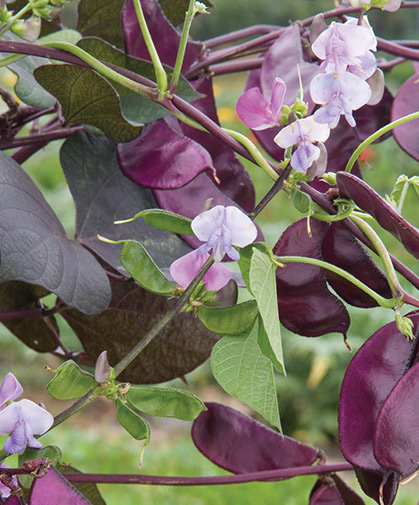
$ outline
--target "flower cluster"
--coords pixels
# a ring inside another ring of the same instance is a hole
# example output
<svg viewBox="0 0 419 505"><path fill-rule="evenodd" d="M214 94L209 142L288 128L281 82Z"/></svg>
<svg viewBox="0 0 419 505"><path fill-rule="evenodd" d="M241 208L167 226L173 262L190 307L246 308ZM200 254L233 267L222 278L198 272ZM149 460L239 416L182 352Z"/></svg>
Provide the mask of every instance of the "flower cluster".
<svg viewBox="0 0 419 505"><path fill-rule="evenodd" d="M238 252L233 246L244 247L254 241L257 235L257 229L249 217L236 207L230 206L226 207L219 205L207 211L201 213L191 223L192 229L196 236L205 243L197 249L173 262L170 268L170 273L174 280L183 288L187 288L209 257L212 250L215 262L203 277L207 290L219 290L226 285L231 278L231 272L220 263L226 254L233 260L237 260L241 257Z"/></svg>
<svg viewBox="0 0 419 505"><path fill-rule="evenodd" d="M5 435L11 435L5 440L4 447L5 452L12 454L24 452L27 444L31 447L36 448L41 448L41 443L33 437L35 435L41 435L47 431L52 425L54 420L52 415L43 408L31 401L26 399L15 402L13 401L20 397L23 392L22 387L16 378L12 373L8 373L4 378L0 387L0 436Z"/></svg>
<svg viewBox="0 0 419 505"><path fill-rule="evenodd" d="M322 72L314 77L310 85L310 92L312 101L323 106L312 115L319 124L328 124L330 128L336 127L342 114L352 128L356 124L352 114L353 111L358 109L369 102L372 92L367 80L377 71L377 64L373 51L376 51L377 41L372 29L365 20L363 25L358 25L356 19L352 18L344 23L332 22L330 26L322 32L312 44L312 49L314 53L322 62L320 66Z"/></svg>

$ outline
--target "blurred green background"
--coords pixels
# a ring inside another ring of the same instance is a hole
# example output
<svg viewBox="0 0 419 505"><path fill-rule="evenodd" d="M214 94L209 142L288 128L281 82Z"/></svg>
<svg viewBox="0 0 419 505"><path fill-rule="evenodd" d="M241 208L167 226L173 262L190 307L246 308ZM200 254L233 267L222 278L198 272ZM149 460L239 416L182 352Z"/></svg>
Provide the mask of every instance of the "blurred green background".
<svg viewBox="0 0 419 505"><path fill-rule="evenodd" d="M284 432L305 442L325 448L330 462L343 460L337 447L337 408L342 377L352 356L338 334L314 339L300 337L283 330L284 351L288 377L277 376L279 402ZM84 472L103 473L138 473L141 445L124 432L117 422L110 402L100 399L43 438L42 443L59 445L64 452L64 460ZM305 477L279 483L259 483L225 486L202 487L100 486L108 505L126 504L185 505L277 503L288 505L305 505L316 477ZM200 16L193 25L194 37L203 40L233 30L259 23L287 25L290 20L297 20L333 7L333 0L301 0L297 2L286 0L244 0L233 2L226 0L212 0L215 6L210 16ZM225 473L206 460L195 448L189 436L190 423L153 418L151 442L144 455L142 473L158 475L217 475ZM24 386L26 397L43 402L55 416L70 403L54 401L45 393L44 386L53 376L44 370L44 365L54 368L60 364L54 356L37 354L24 346L1 326L0 378L12 370ZM58 160L60 141L56 141L26 161L24 167L40 188L71 236L74 232L74 206ZM418 164L398 148L393 138L370 148L363 162L363 177L381 194L389 194L397 177L403 173L409 176L418 174ZM239 121L235 112L235 104L245 85L245 74L215 78L215 90L220 119L224 126L249 134L248 130ZM285 194L279 194L259 216L258 221L268 242L273 245L286 227L301 216ZM419 10L408 9L393 14L376 12L369 16L377 34L393 38L415 38L419 29ZM375 330L394 319L391 311L350 309L352 321L348 337L354 353ZM208 361L187 376L188 388L206 401L218 401L250 413L250 409L224 394L212 378ZM270 187L272 183L258 168L242 160L253 178L259 200ZM387 76L388 84L393 93L412 71L412 63L404 63ZM414 481L401 489L396 505L416 505L419 493L419 484ZM394 239L384 234L383 238L392 252L418 273L417 264ZM404 212L414 225L419 226L417 195L410 188ZM59 319L63 340L73 350L81 349L77 339L65 322ZM2 85L13 86L13 75L2 73ZM186 387L178 379L172 385ZM347 474L350 483L356 486L353 478Z"/></svg>

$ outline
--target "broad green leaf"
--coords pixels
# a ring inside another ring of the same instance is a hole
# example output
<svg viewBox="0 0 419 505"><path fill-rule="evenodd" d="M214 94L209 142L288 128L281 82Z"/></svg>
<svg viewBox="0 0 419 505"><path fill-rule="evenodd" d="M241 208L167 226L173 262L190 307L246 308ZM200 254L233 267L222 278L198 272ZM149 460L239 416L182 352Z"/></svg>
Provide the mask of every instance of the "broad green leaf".
<svg viewBox="0 0 419 505"><path fill-rule="evenodd" d="M214 346L211 358L212 371L217 381L225 391L247 404L260 414L273 425L281 429L272 363L262 352L258 344L258 320L248 333L224 337Z"/></svg>
<svg viewBox="0 0 419 505"><path fill-rule="evenodd" d="M35 79L60 102L65 119L70 123L87 124L98 128L107 136L117 141L124 142L135 138L141 133L141 127L129 123L121 113L120 100L115 90L108 81L91 69L74 65L60 64L58 65L48 65L37 68L34 72Z"/></svg>
<svg viewBox="0 0 419 505"><path fill-rule="evenodd" d="M259 319L260 323L259 325L258 338L258 344L262 352L266 357L270 359L274 366L277 370L283 373L283 363L279 361L277 355L279 351L282 357L282 350L279 345L279 349L273 349L268 335L263 324L262 320Z"/></svg>
<svg viewBox="0 0 419 505"><path fill-rule="evenodd" d="M116 413L118 420L123 428L134 438L137 440L145 440L145 445L149 444L150 436L150 427L148 423L140 416L135 412L125 403L121 399L117 399L115 403Z"/></svg>
<svg viewBox="0 0 419 505"><path fill-rule="evenodd" d="M102 497L100 493L96 484L87 482L73 482L72 485L93 505L106 505L106 503ZM58 471L63 474L71 473L82 474L82 472L72 466L68 464L56 465Z"/></svg>
<svg viewBox="0 0 419 505"><path fill-rule="evenodd" d="M238 263L243 279L249 291L252 293L249 279L249 275L252 255L253 255L253 249L256 248L263 252L267 253L272 250L267 243L261 242L255 242L245 247L240 249L240 259Z"/></svg>
<svg viewBox="0 0 419 505"><path fill-rule="evenodd" d="M104 62L114 64L154 81L155 77L154 67L150 62L131 57L102 40L95 38L86 38L79 41L78 46L93 56ZM118 93L120 98L122 112L125 118L135 124L144 124L163 117L170 114L167 109L124 87L113 82L112 84ZM176 89L176 94L190 103L202 96L194 90L187 80L181 77ZM170 81L171 69L165 67Z"/></svg>
<svg viewBox="0 0 419 505"><path fill-rule="evenodd" d="M118 47L123 47L123 37L120 18L121 14L121 10L126 0L80 0L78 7L78 15L77 30L81 32L84 36L94 36L99 37Z"/></svg>
<svg viewBox="0 0 419 505"><path fill-rule="evenodd" d="M180 24L184 22L185 20L186 11L188 10L189 0L159 0L159 3L164 13L170 22L175 26ZM205 0L201 3L203 3L210 7L212 6L212 2Z"/></svg>
<svg viewBox="0 0 419 505"><path fill-rule="evenodd" d="M173 388L142 387L138 386L131 386L126 396L129 403L142 412L149 415L164 417L172 417L187 421L193 421L202 411L206 410L204 403L196 396L188 392Z"/></svg>
<svg viewBox="0 0 419 505"><path fill-rule="evenodd" d="M60 365L56 371L55 377L47 384L46 389L51 396L57 399L64 400L75 399L81 397L91 389L99 385L98 383L90 373L83 371L74 361L70 360Z"/></svg>
<svg viewBox="0 0 419 505"><path fill-rule="evenodd" d="M149 291L158 294L166 295L173 294L174 286L164 275L160 270L141 243L130 240L125 242L120 257L121 263L131 276L143 287Z"/></svg>
<svg viewBox="0 0 419 505"><path fill-rule="evenodd" d="M258 313L258 307L255 300L250 300L243 303L229 307L219 308L211 308L204 305L198 307L197 312L197 316L207 329L219 334L237 334L245 332L253 323Z"/></svg>
<svg viewBox="0 0 419 505"><path fill-rule="evenodd" d="M291 197L293 204L297 210L304 214L307 214L310 209L311 205L311 200L309 196L301 191L295 188L291 191Z"/></svg>
<svg viewBox="0 0 419 505"><path fill-rule="evenodd" d="M190 219L175 213L161 209L155 208L157 209L146 209L136 214L133 218L121 221L121 223L133 221L141 217L147 225L159 229L168 231L179 234L194 235L191 226L192 219Z"/></svg>
<svg viewBox="0 0 419 505"><path fill-rule="evenodd" d="M272 262L269 254L262 252L255 247L253 253L251 260L250 277L250 286L258 305L264 328L266 332L267 339L263 338L263 333L261 338L262 346L262 350L267 357L273 358L272 362L277 370L285 375L281 338L279 318L277 302L275 270L276 266Z"/></svg>

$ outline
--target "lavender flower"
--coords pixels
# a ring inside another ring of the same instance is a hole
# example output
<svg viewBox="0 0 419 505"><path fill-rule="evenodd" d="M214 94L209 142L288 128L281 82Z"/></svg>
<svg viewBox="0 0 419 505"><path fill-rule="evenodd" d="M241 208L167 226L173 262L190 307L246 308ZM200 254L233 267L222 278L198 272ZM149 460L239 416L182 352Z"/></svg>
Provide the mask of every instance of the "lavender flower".
<svg viewBox="0 0 419 505"><path fill-rule="evenodd" d="M4 378L0 386L0 411L6 407L7 403L16 399L21 396L23 392L23 388L19 382L13 374L9 372Z"/></svg>
<svg viewBox="0 0 419 505"><path fill-rule="evenodd" d="M279 132L274 140L280 147L285 148L297 145L297 148L291 156L291 166L297 171L305 173L317 160L322 161L321 166L316 171L315 176L319 175L325 171L326 165L326 159L321 159L322 150L321 148L322 144L315 146L313 142L321 143L327 140L329 136L330 130L327 124L321 124L317 122L311 116L296 121Z"/></svg>
<svg viewBox="0 0 419 505"><path fill-rule="evenodd" d="M318 104L325 105L314 113L313 117L316 122L323 124L328 124L330 128L336 128L341 115L344 115L350 126L354 127L356 124L352 114L352 110L357 110L368 102L371 96L371 89L367 82L348 72L343 73L345 74L337 75L329 73L321 73L314 77L310 85L310 92L313 101Z"/></svg>
<svg viewBox="0 0 419 505"><path fill-rule="evenodd" d="M252 88L248 90L239 97L236 107L237 114L243 123L250 128L254 130L263 130L277 125L280 119L283 102L286 91L286 85L280 78L276 78L273 83L271 93L270 101L268 102L257 87Z"/></svg>

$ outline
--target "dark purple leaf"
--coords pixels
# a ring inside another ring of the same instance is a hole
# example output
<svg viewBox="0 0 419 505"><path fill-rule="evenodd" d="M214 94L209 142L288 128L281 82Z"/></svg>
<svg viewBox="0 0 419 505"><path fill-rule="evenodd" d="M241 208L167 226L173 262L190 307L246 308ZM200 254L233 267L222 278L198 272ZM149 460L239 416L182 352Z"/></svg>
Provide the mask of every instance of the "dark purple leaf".
<svg viewBox="0 0 419 505"><path fill-rule="evenodd" d="M382 227L396 237L412 255L419 259L419 230L413 226L401 216L397 210L377 193L367 184L354 175L344 172L337 173L337 183L341 196L352 199L360 208L373 216Z"/></svg>
<svg viewBox="0 0 419 505"><path fill-rule="evenodd" d="M398 472L402 479L412 475L419 467L419 439L417 433L417 421L419 417L419 362L412 366L397 383L385 401L378 415L375 429L374 452L377 461L385 468Z"/></svg>
<svg viewBox="0 0 419 505"><path fill-rule="evenodd" d="M89 357L95 362L101 352L106 349L110 366L115 366L168 311L174 306L175 300L148 292L133 283L111 281L113 295L110 307L98 316L85 316L72 308L65 308L60 312L76 333ZM179 315L161 331L157 337L144 349L136 360L120 375L119 379L139 384L163 382L183 375L190 372L208 358L212 348L219 338L204 328L193 313Z"/></svg>
<svg viewBox="0 0 419 505"><path fill-rule="evenodd" d="M278 306L281 323L289 330L304 336L314 337L333 332L339 332L345 334L349 325L349 316L343 304L327 289L326 277L323 269L313 265L298 263L287 263L285 267L276 269ZM303 218L295 222L287 228L273 249L274 254L281 256L304 256L318 259L322 259L321 250L323 239L330 225L314 219L310 220L312 235L310 239L307 229L307 220Z"/></svg>
<svg viewBox="0 0 419 505"><path fill-rule="evenodd" d="M162 11L157 1L149 0L141 0L141 4L146 21L151 35L162 63L174 67L180 40L180 35L170 23ZM132 0L129 0L122 12L122 22L125 45L126 52L130 55L150 61L149 53L141 33ZM188 69L196 59L203 49L202 44L189 41L186 48L184 61L182 67L182 71Z"/></svg>
<svg viewBox="0 0 419 505"><path fill-rule="evenodd" d="M21 498L15 495L11 496L5 500L4 505L25 505L25 503L23 500L23 498Z"/></svg>
<svg viewBox="0 0 419 505"><path fill-rule="evenodd" d="M91 314L103 311L108 305L110 298L110 287L106 274L92 255L77 242L67 238L64 229L55 214L31 179L16 162L2 153L0 157L1 168L0 177L0 232L1 254L0 282L11 280L18 280L43 287L59 296L66 304L76 307L84 313Z"/></svg>
<svg viewBox="0 0 419 505"><path fill-rule="evenodd" d="M323 483L313 494L310 498L309 505L345 505L345 502L343 500L339 491L335 485L326 483Z"/></svg>
<svg viewBox="0 0 419 505"><path fill-rule="evenodd" d="M373 446L375 427L378 414L385 400L412 362L412 354L415 350L415 341L408 339L397 330L396 322L392 322L382 327L367 340L355 355L348 367L343 381L340 399L339 414L339 431L341 450L346 459L352 464L361 468L383 474L388 472L377 461L374 455ZM419 314L409 316L413 323L415 334L419 323ZM392 440L387 440L390 449L396 449Z"/></svg>
<svg viewBox="0 0 419 505"><path fill-rule="evenodd" d="M47 469L47 474L41 478L35 478L32 485L29 496L29 505L55 505L59 504L84 505L92 505L90 501L89 501L73 486L52 466Z"/></svg>
<svg viewBox="0 0 419 505"><path fill-rule="evenodd" d="M383 271L378 267L362 244L352 233L339 223L332 223L324 238L322 246L322 253L324 260L337 266L349 272L378 293L387 298L391 298L392 294L385 275ZM341 297L347 302L353 305L365 308L378 306L377 302L364 292L342 277L330 271L326 271L327 281L337 293Z"/></svg>
<svg viewBox="0 0 419 505"><path fill-rule="evenodd" d="M318 449L301 443L296 440L286 436L282 437L279 433L268 428L245 414L226 406L215 403L206 403L207 411L201 413L194 422L192 430L192 438L198 449L210 460L217 465L236 474L311 465L318 459Z"/></svg>
<svg viewBox="0 0 419 505"><path fill-rule="evenodd" d="M419 77L419 73L416 73L407 80L401 87L394 100L391 116L391 120L394 121L406 115L417 112L419 100L419 86L418 81ZM417 160L419 160L419 118L399 126L393 129L393 134L402 149L404 149L410 155Z"/></svg>
<svg viewBox="0 0 419 505"><path fill-rule="evenodd" d="M57 343L43 317L34 317L32 318L21 318L2 320L2 324L7 327L10 331L29 347L39 352L50 352L57 348ZM39 299L50 293L39 286L32 285L18 281L9 281L0 284L0 311L4 312L36 309L39 305ZM54 316L49 316L51 323L58 332L58 328Z"/></svg>
<svg viewBox="0 0 419 505"><path fill-rule="evenodd" d="M216 185L225 195L233 200L246 211L249 212L253 209L255 201L255 193L253 185L249 175L232 150L227 147L213 135L188 126L181 122L181 127L185 135L197 142L208 151L211 156L218 177L221 183ZM200 99L195 101L193 105L207 115L218 124L219 124L215 103L211 78L203 77L193 83L196 91L204 96Z"/></svg>
<svg viewBox="0 0 419 505"><path fill-rule="evenodd" d="M77 30L84 36L96 36L101 38L118 47L122 47L123 41L120 14L122 6L123 7L125 0L110 0L106 2L102 0L80 0L78 7L78 13Z"/></svg>
<svg viewBox="0 0 419 505"><path fill-rule="evenodd" d="M365 505L363 499L343 481L337 474L331 475L339 491L345 505Z"/></svg>
<svg viewBox="0 0 419 505"><path fill-rule="evenodd" d="M169 267L174 260L190 251L187 245L176 235L147 226L142 219L120 225L113 225L114 221L131 218L141 210L158 207L150 190L139 186L124 176L120 171L117 160L116 145L109 139L84 132L66 139L60 153L61 163L76 205L77 212L76 231L76 238L116 269L121 267L119 258L123 245L112 245L98 240L97 233L112 240L129 239L140 241L160 267Z"/></svg>
<svg viewBox="0 0 419 505"><path fill-rule="evenodd" d="M126 176L141 186L164 190L182 187L203 171L212 171L215 177L215 172L210 155L200 144L185 137L179 127L178 121L174 118L170 118L157 121L146 126L141 136L130 142L118 144L118 157L121 170Z"/></svg>

